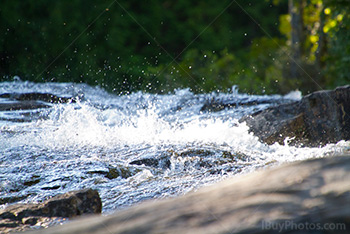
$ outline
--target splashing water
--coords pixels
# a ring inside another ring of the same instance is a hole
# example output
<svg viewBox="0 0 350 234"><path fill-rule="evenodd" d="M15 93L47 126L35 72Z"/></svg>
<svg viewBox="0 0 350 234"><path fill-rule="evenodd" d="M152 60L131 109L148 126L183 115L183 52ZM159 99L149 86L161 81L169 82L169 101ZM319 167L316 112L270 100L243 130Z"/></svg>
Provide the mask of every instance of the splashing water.
<svg viewBox="0 0 350 234"><path fill-rule="evenodd" d="M99 190L103 203L103 211L108 212L126 207L148 199L161 198L180 195L226 178L249 172L262 167L311 158L328 156L349 149L349 143L343 141L320 148L299 148L280 144L269 145L259 142L257 138L248 132L248 127L243 123L238 123L238 119L243 116L276 104L301 99L301 94L296 91L284 96L277 95L261 96L240 94L234 86L231 93L192 94L189 89L177 90L173 94L163 95L149 94L140 92L121 96L110 94L99 88L94 88L84 84L62 83L49 83L39 84L18 81L0 83L0 94L11 93L48 93L63 97L75 97L75 102L51 104L49 108L37 108L26 110L0 110L0 201L3 206L15 202L34 202L43 200L51 196L73 190L85 188L93 188ZM215 102L236 104L219 109L203 108ZM0 100L0 106L11 101L3 96ZM257 103L248 105L243 103Z"/></svg>

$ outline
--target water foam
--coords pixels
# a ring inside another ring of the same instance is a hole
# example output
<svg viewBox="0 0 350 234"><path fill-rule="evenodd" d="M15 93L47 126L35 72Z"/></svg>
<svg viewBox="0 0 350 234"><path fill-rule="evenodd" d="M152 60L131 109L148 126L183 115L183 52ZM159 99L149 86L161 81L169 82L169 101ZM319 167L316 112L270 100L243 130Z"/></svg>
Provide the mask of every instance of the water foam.
<svg viewBox="0 0 350 234"><path fill-rule="evenodd" d="M349 146L345 143L330 144L322 148L300 148L292 146L275 144L267 145L259 141L257 137L252 135L245 123L238 123L237 119L224 120L213 118L202 118L198 116L186 122L170 122L159 116L157 108L153 105L149 108L137 110L133 116L116 109L101 110L89 105L80 103L76 105L57 105L50 114L48 120L41 120L29 126L21 135L5 138L1 134L1 145L30 145L61 150L68 149L76 149L90 147L119 148L127 145L131 147L142 145L158 146L167 145L196 145L201 146L206 145L225 146L233 151L243 153L252 156L256 159L281 162L286 162L316 157L321 157L332 152L339 152ZM16 127L12 127L14 132Z"/></svg>

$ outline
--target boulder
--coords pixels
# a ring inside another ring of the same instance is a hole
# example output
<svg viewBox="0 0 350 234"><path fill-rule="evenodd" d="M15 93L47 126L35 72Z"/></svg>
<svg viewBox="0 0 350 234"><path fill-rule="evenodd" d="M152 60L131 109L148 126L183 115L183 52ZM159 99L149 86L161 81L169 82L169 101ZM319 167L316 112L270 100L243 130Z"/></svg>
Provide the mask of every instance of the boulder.
<svg viewBox="0 0 350 234"><path fill-rule="evenodd" d="M350 86L343 86L331 91L318 91L305 96L300 101L271 107L240 119L240 122L246 122L252 132L262 141L268 144L272 144L276 142L283 144L287 140L290 145L308 146L315 147L329 143L335 143L341 140L350 140Z"/></svg>
<svg viewBox="0 0 350 234"><path fill-rule="evenodd" d="M350 155L342 155L297 162L252 173L248 175L232 178L212 186L203 188L196 192L190 193L184 196L160 201L150 201L107 216L94 216L84 218L59 226L38 230L32 233L52 234L57 233L82 233L86 234L103 233L238 233L350 233Z"/></svg>
<svg viewBox="0 0 350 234"><path fill-rule="evenodd" d="M7 232L14 228L14 230L22 230L29 226L34 225L41 219L45 217L61 217L70 218L85 214L101 213L102 205L101 200L97 191L90 189L83 189L85 190L74 191L59 195L56 196L40 204L18 204L9 206L2 210L0 210L0 232Z"/></svg>

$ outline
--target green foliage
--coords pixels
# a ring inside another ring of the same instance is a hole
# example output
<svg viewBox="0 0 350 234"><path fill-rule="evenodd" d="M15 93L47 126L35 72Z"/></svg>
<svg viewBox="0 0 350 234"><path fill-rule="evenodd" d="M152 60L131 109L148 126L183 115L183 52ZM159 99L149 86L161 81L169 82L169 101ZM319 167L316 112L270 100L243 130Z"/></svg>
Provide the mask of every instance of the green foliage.
<svg viewBox="0 0 350 234"><path fill-rule="evenodd" d="M40 0L34 1L25 0L21 1L3 0L0 9L0 33L3 35L0 40L0 76L3 80L18 74L22 79L38 81L79 82L86 82L93 85L99 85L118 92L153 88L151 90L156 92L189 86L198 91L232 87L238 79L231 78L244 66L244 60L235 58L245 56L253 39L264 34L254 22L242 10L238 5L228 0L220 1L209 0L204 2L176 1L149 1L145 2L133 0L116 2L110 6L111 1L104 0L96 2L91 0L49 1ZM286 10L285 6L270 6L269 1L254 0L249 2L236 1L272 35L279 35L276 25L276 17L282 12ZM168 69L174 66L179 66L179 77L167 73L157 76L155 72L163 67ZM194 57L208 53L208 59ZM188 64L193 64L193 69L189 69ZM229 68L230 64L234 64L234 68ZM187 74L192 74L193 78L189 78ZM218 54L211 55L214 50ZM209 58L215 62L209 63Z"/></svg>
<svg viewBox="0 0 350 234"><path fill-rule="evenodd" d="M113 2L107 0L95 1L90 0L50 1L38 0L34 1L26 0L21 1L2 0L0 11L0 81L19 75L22 79L35 81L84 82L93 85L98 85L117 92L144 90L151 92L167 92L179 87L189 87L196 92L206 92L216 90L226 90L234 85L238 85L241 91L256 93L284 93L297 88L305 92L315 89L315 82L323 88L330 88L350 82L350 26L349 5L347 0L303 0L303 26L305 33L302 58L298 62L302 70L300 77L292 78L289 73L292 51L291 42L291 17L288 13L288 1L271 0L233 1L228 0L193 2L184 0L174 1L151 0L146 2L133 0ZM322 50L321 41L325 45Z"/></svg>
<svg viewBox="0 0 350 234"><path fill-rule="evenodd" d="M158 77L164 77L167 84L174 84L178 87L189 87L198 92L207 92L215 90L220 91L226 91L234 85L238 84L241 91L260 94L267 90L268 93L285 92L290 91L290 89L286 90L287 85L283 82L281 70L276 69L280 51L279 45L284 43L284 40L276 38L271 39L263 37L258 39L253 40L251 47L247 50L243 56L238 57L224 49L220 52L210 51L200 51L196 49L192 49L186 52L181 62L165 67L162 65L156 68L152 68L151 73ZM162 87L162 90L171 91L172 86L168 87Z"/></svg>
<svg viewBox="0 0 350 234"><path fill-rule="evenodd" d="M300 46L301 52L301 57L296 62L293 58L293 46L291 46L292 27L291 14L280 15L280 32L284 35L287 40L283 47L281 45L278 57L278 61L267 69L268 72L272 71L280 77L280 88L285 86L291 89L295 88L299 88L305 93L322 88L325 89L331 89L337 86L348 84L350 80L350 18L349 14L350 6L348 0L294 0L295 6L302 7L302 21L298 22L303 30L303 39ZM290 75L291 63L295 62L298 70L299 77L293 77ZM287 90L280 89L281 93Z"/></svg>
<svg viewBox="0 0 350 234"><path fill-rule="evenodd" d="M325 1L328 5L330 22L333 22L324 30L328 30L329 38L329 53L326 59L328 63L326 70L329 76L329 79L327 79L327 85L331 87L339 86L340 85L349 84L350 80L350 16L349 14L350 10L350 6L348 1L344 0L329 0Z"/></svg>

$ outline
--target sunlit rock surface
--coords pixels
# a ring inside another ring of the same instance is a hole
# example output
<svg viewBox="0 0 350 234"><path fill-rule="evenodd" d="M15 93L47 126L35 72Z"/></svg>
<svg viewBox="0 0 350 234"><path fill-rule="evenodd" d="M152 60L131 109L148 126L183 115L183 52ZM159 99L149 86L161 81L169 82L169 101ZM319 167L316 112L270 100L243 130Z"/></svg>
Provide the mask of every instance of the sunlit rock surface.
<svg viewBox="0 0 350 234"><path fill-rule="evenodd" d="M39 230L33 233L120 233L297 233L350 233L350 154L332 157L322 158L293 163L282 166L253 173L249 175L229 179L213 186L207 187L178 198L146 203L103 217L99 216L87 218L68 223L62 226Z"/></svg>
<svg viewBox="0 0 350 234"><path fill-rule="evenodd" d="M328 143L335 143L341 140L350 140L350 86L343 86L331 91L321 91L315 92L304 97L299 101L293 103L270 107L269 108L255 113L250 116L244 117L239 122L246 122L252 132L261 140L269 144L277 143L284 144L287 137L287 142L292 145L312 146L316 146L324 145Z"/></svg>

